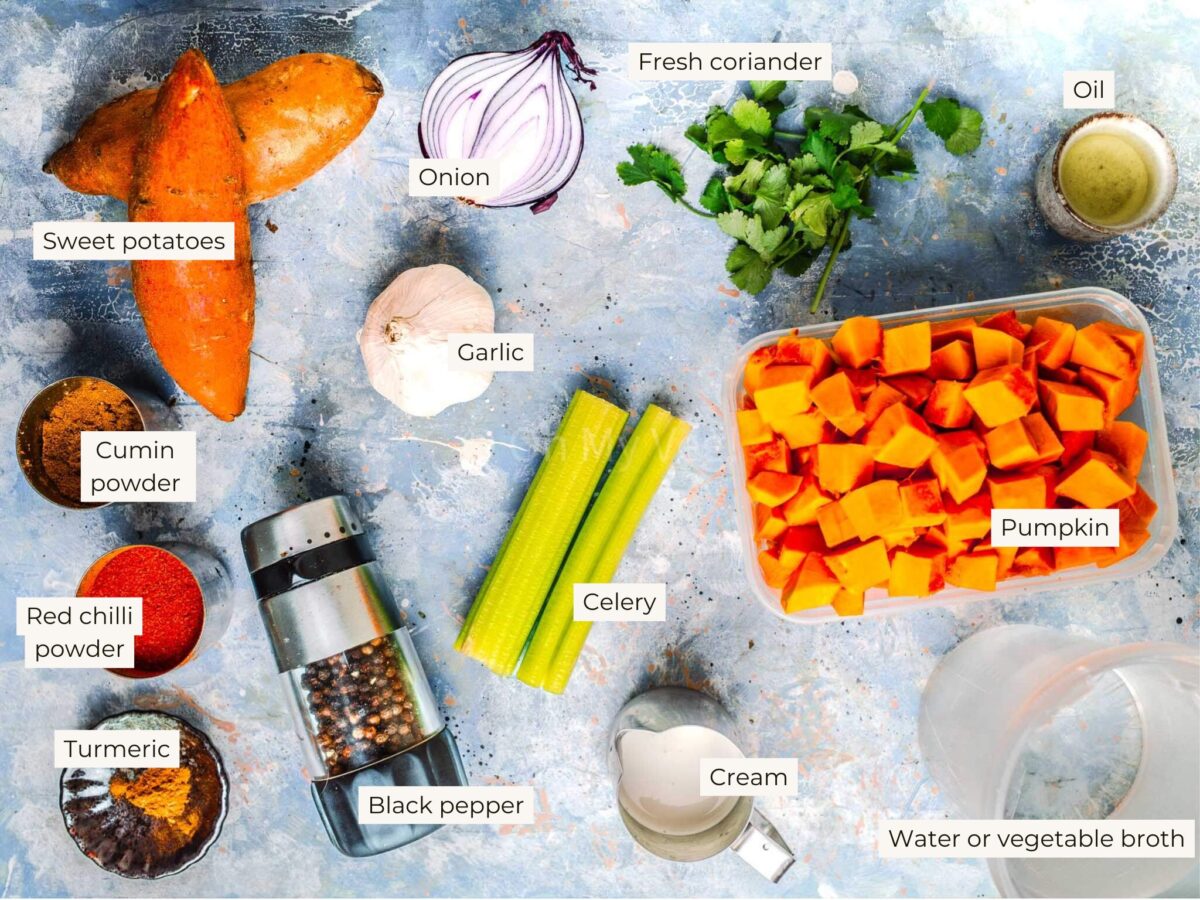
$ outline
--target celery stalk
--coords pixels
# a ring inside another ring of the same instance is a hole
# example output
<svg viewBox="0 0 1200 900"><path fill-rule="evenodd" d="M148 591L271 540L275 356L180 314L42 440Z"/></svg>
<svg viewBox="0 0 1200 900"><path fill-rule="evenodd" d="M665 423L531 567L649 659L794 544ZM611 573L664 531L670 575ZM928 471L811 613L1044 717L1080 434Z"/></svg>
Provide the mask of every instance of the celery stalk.
<svg viewBox="0 0 1200 900"><path fill-rule="evenodd" d="M573 584L584 582L606 583L613 578L645 512L691 427L653 404L644 413L588 515L552 591L518 675L526 683L560 694L565 688L592 624L573 621Z"/></svg>
<svg viewBox="0 0 1200 900"><path fill-rule="evenodd" d="M504 675L511 675L628 416L622 409L581 390L575 394L477 596L455 645L460 651Z"/></svg>

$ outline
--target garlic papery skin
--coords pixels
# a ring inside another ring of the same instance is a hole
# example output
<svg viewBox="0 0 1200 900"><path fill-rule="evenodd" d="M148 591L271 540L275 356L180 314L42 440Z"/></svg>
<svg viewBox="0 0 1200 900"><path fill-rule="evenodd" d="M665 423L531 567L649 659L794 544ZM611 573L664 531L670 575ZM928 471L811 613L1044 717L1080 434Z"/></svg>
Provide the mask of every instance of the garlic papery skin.
<svg viewBox="0 0 1200 900"><path fill-rule="evenodd" d="M437 415L451 405L476 399L492 382L492 371L451 371L448 334L493 333L495 313L489 293L476 282L453 266L437 264L402 271L372 303L357 337L369 381L376 391L410 415L425 417Z"/></svg>

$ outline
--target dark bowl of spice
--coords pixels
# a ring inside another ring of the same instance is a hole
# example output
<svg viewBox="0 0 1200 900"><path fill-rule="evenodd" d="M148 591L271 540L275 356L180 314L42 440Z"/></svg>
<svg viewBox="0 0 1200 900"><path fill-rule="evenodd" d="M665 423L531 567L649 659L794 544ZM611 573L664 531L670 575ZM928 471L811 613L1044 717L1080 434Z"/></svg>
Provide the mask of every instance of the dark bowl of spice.
<svg viewBox="0 0 1200 900"><path fill-rule="evenodd" d="M58 381L45 388L29 403L21 417L17 433L17 453L22 471L30 484L41 496L60 506L72 509L94 509L107 504L81 501L81 433L89 431L143 431L156 426L167 417L162 403L139 391L126 391L105 380L90 376L76 376Z"/></svg>
<svg viewBox="0 0 1200 900"><path fill-rule="evenodd" d="M178 730L180 734L180 766L176 768L79 768L63 770L60 792L60 805L66 828L82 852L104 870L127 878L156 879L181 872L202 858L219 836L228 806L228 779L217 750L203 733L177 717L154 711L128 711L105 719L93 727L98 730Z"/></svg>
<svg viewBox="0 0 1200 900"><path fill-rule="evenodd" d="M228 573L218 559L203 549L186 544L171 543L163 545L129 545L113 550L96 560L84 575L77 590L78 597L142 597L142 630L134 639L134 668L108 670L115 674L132 678L149 678L174 670L217 642L227 628L231 614Z"/></svg>

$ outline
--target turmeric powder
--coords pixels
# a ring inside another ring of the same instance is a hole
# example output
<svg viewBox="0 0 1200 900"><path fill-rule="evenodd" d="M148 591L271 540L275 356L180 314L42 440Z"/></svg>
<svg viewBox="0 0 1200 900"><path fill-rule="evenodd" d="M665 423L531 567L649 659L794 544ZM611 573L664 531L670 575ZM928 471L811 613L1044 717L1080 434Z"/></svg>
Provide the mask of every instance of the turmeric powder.
<svg viewBox="0 0 1200 900"><path fill-rule="evenodd" d="M125 800L155 818L176 819L184 813L191 793L191 770L187 768L148 768L140 771L133 779L127 779L120 770L114 774L109 786L114 797Z"/></svg>

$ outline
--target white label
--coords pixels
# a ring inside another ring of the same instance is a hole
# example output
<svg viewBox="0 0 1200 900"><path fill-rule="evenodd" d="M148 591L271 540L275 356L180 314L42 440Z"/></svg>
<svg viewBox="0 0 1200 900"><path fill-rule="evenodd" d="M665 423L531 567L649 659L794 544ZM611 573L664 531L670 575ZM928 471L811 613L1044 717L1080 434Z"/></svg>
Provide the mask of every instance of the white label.
<svg viewBox="0 0 1200 900"><path fill-rule="evenodd" d="M1064 71L1063 88L1063 107L1070 109L1112 109L1115 105L1115 72L1111 70L1090 70L1086 71Z"/></svg>
<svg viewBox="0 0 1200 900"><path fill-rule="evenodd" d="M645 43L629 43L628 58L628 76L635 81L780 80L797 81L808 80L827 81L832 79L831 43Z"/></svg>
<svg viewBox="0 0 1200 900"><path fill-rule="evenodd" d="M666 622L666 583L577 583L573 585L574 621L639 621Z"/></svg>
<svg viewBox="0 0 1200 900"><path fill-rule="evenodd" d="M530 333L453 333L447 335L450 371L530 372L534 371L534 335Z"/></svg>
<svg viewBox="0 0 1200 900"><path fill-rule="evenodd" d="M703 758L700 763L701 775L700 796L790 796L798 794L798 758Z"/></svg>
<svg viewBox="0 0 1200 900"><path fill-rule="evenodd" d="M486 200L498 193L502 185L502 166L499 160L483 159L436 159L414 158L409 160L409 195L415 197L462 197L474 200Z"/></svg>
<svg viewBox="0 0 1200 900"><path fill-rule="evenodd" d="M196 436L195 432L106 431L81 433L81 499L85 502L194 502L196 498Z"/></svg>
<svg viewBox="0 0 1200 900"><path fill-rule="evenodd" d="M235 259L233 222L119 222L55 221L33 223L33 259L38 260L231 260Z"/></svg>
<svg viewBox="0 0 1200 900"><path fill-rule="evenodd" d="M1068 510L1046 509L992 509L990 543L995 547L1118 547L1120 538L1119 525L1119 509L1080 509Z"/></svg>
<svg viewBox="0 0 1200 900"><path fill-rule="evenodd" d="M56 630L63 634L75 628L88 630L80 636L85 636L95 628L127 629L131 634L142 634L142 598L84 597L17 597L16 634L25 635L40 631Z"/></svg>
<svg viewBox="0 0 1200 900"><path fill-rule="evenodd" d="M494 825L533 824L535 815L535 793L531 786L452 787L387 787L365 786L359 788L358 805L358 820L360 824L439 824Z"/></svg>
<svg viewBox="0 0 1200 900"><path fill-rule="evenodd" d="M144 729L102 730L54 730L54 764L56 768L96 767L115 768L178 768L180 764L180 735L177 729L148 730Z"/></svg>
<svg viewBox="0 0 1200 900"><path fill-rule="evenodd" d="M901 820L880 823L877 838L877 850L881 858L1014 858L1037 859L1068 858L1192 858L1195 854L1195 820L1035 820Z"/></svg>

